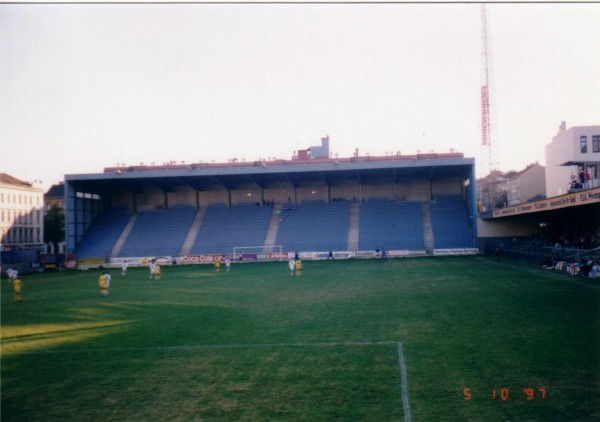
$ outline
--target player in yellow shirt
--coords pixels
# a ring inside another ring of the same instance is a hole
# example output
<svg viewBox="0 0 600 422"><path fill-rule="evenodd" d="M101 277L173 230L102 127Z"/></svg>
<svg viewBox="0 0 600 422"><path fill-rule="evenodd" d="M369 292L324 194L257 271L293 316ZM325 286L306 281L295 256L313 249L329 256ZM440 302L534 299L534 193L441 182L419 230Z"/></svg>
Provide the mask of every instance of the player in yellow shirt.
<svg viewBox="0 0 600 422"><path fill-rule="evenodd" d="M98 283L100 290L100 295L105 296L103 295L108 295L108 288L107 284L106 277L105 273L102 273L98 279Z"/></svg>
<svg viewBox="0 0 600 422"><path fill-rule="evenodd" d="M296 271L296 276L300 276L302 273L302 261L298 258L295 263Z"/></svg>
<svg viewBox="0 0 600 422"><path fill-rule="evenodd" d="M15 292L14 301L18 301L18 302L22 301L21 292L24 286L21 280L18 277L12 280L14 281L12 282L14 291Z"/></svg>
<svg viewBox="0 0 600 422"><path fill-rule="evenodd" d="M154 275L154 279L156 280L160 280L161 274L161 268L159 264L156 264L155 266Z"/></svg>
<svg viewBox="0 0 600 422"><path fill-rule="evenodd" d="M216 272L220 272L221 258L220 256L219 256L215 258L215 270Z"/></svg>

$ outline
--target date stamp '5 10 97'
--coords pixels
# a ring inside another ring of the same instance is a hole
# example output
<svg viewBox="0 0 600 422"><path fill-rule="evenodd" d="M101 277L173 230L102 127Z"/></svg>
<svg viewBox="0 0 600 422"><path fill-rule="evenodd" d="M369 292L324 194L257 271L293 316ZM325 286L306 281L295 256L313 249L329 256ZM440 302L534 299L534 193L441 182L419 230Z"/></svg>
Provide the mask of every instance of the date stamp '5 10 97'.
<svg viewBox="0 0 600 422"><path fill-rule="evenodd" d="M523 391L515 390L511 390L508 388L493 389L485 393L485 398L489 398L495 400L500 400L505 401L515 398L524 399L528 401L537 400L545 400L546 398L547 392L545 387L537 388L526 387L521 390ZM474 398L475 393L471 391L471 388L464 388L462 392L466 402Z"/></svg>

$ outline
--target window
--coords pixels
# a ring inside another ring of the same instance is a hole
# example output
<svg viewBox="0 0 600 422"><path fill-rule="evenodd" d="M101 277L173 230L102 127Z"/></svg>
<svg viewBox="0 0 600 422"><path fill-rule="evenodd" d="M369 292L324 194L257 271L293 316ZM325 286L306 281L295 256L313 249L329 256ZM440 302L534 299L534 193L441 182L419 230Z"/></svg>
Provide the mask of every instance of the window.
<svg viewBox="0 0 600 422"><path fill-rule="evenodd" d="M587 136L581 136L580 139L580 152L583 153L587 153Z"/></svg>
<svg viewBox="0 0 600 422"><path fill-rule="evenodd" d="M593 136L592 137L592 149L594 153L599 152L600 152L600 135L595 135Z"/></svg>

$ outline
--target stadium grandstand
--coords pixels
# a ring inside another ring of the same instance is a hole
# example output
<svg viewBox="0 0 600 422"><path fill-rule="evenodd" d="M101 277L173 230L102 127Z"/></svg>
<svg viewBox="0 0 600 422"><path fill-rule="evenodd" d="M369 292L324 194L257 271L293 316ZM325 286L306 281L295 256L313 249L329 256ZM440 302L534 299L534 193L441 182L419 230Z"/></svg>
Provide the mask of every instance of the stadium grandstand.
<svg viewBox="0 0 600 422"><path fill-rule="evenodd" d="M389 256L431 255L436 251L450 250L477 251L477 237L474 159L464 157L462 153L373 156L355 156L348 158L332 158L301 151L290 160L264 160L249 162L175 164L108 167L102 173L65 175L66 223L66 245L68 253L74 254L80 263L142 263L157 257L176 262L210 262L213 255L233 254L235 247L245 255L284 258L289 254L297 254L306 259L316 259L330 255L341 258L380 256L383 251Z"/></svg>

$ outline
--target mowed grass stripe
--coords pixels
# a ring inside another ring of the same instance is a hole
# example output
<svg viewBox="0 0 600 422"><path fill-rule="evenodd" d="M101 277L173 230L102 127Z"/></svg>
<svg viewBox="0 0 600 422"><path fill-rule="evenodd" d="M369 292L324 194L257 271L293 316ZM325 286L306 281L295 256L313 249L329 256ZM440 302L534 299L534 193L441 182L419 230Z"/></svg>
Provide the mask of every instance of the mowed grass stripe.
<svg viewBox="0 0 600 422"><path fill-rule="evenodd" d="M301 348L309 348L350 347L356 346L361 347L379 345L386 345L397 344L397 341L380 341L377 342L322 343L284 343L270 344L266 343L256 344L224 344L218 345L214 344L200 345L176 346L131 347L127 348L84 349L60 350L39 350L26 352L29 354L35 354L90 353L107 353L130 352L182 350L207 349L243 349L266 348L280 348L284 347Z"/></svg>

